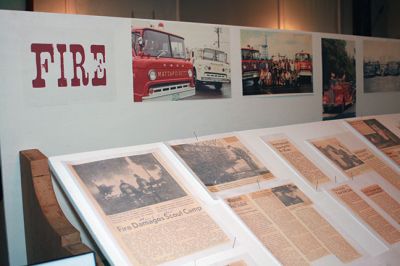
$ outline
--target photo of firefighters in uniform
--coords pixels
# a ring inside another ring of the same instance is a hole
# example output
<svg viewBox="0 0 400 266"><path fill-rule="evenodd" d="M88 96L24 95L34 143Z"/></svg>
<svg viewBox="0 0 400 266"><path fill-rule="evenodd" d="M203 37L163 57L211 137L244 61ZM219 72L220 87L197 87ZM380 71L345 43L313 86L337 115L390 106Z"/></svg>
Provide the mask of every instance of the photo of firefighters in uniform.
<svg viewBox="0 0 400 266"><path fill-rule="evenodd" d="M323 120L339 119L343 118L356 117L356 82L355 59L355 42L353 41L336 39L324 39L323 37L321 44L322 44L323 90Z"/></svg>
<svg viewBox="0 0 400 266"><path fill-rule="evenodd" d="M363 40L364 60L363 64L364 86L364 93L381 92L400 91L400 42L393 40Z"/></svg>
<svg viewBox="0 0 400 266"><path fill-rule="evenodd" d="M172 147L187 164L206 186L213 186L231 182L247 178L266 174L270 173L268 169L263 166L240 142L236 137L230 137L230 138L201 141L189 144L185 144L173 145Z"/></svg>
<svg viewBox="0 0 400 266"><path fill-rule="evenodd" d="M133 86L134 102L141 102L165 100L169 101L197 99L231 98L230 42L230 28L219 26L197 25L179 22L162 22L133 19L131 32L132 42Z"/></svg>
<svg viewBox="0 0 400 266"><path fill-rule="evenodd" d="M74 170L101 207L106 215L111 215L128 211L186 196L186 193L155 157L153 154L143 154L126 157L123 157L81 164L72 166Z"/></svg>
<svg viewBox="0 0 400 266"><path fill-rule="evenodd" d="M243 95L274 94L299 93L313 93L312 80L312 39L310 34L299 34L279 32L271 32L255 30L241 30L242 77Z"/></svg>

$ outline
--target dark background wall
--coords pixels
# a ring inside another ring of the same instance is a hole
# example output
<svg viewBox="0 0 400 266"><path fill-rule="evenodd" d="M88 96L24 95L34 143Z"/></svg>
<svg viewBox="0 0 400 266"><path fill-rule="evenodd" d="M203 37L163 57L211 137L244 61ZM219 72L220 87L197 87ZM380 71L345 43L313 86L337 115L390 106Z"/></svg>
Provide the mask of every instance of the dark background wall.
<svg viewBox="0 0 400 266"><path fill-rule="evenodd" d="M400 6L400 1L396 0L245 0L152 0L19 0L0 0L0 9L25 10L31 10L45 12L68 13L108 16L143 18L223 24L258 27L289 29L370 36L394 38L400 38L399 18Z"/></svg>

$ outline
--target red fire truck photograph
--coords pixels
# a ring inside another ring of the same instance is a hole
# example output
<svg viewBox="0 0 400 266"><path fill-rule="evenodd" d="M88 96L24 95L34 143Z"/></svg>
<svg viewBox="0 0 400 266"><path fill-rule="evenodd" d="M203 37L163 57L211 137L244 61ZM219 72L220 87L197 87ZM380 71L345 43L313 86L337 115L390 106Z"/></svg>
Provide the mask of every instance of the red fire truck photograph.
<svg viewBox="0 0 400 266"><path fill-rule="evenodd" d="M356 91L355 56L355 43L356 42L336 39L322 39L323 87L323 120L327 120L352 117L355 117Z"/></svg>
<svg viewBox="0 0 400 266"><path fill-rule="evenodd" d="M193 26L187 23L171 22L149 22L144 20L132 19L132 57L133 79L133 97L135 102L141 102L165 100L169 101L218 98L226 98L231 96L230 80L229 47L229 29L217 27L197 25Z"/></svg>
<svg viewBox="0 0 400 266"><path fill-rule="evenodd" d="M312 80L312 58L311 53L312 49L311 36L307 34L296 34L284 32L273 32L249 30L241 30L242 75L243 95L276 94L309 93L313 93Z"/></svg>

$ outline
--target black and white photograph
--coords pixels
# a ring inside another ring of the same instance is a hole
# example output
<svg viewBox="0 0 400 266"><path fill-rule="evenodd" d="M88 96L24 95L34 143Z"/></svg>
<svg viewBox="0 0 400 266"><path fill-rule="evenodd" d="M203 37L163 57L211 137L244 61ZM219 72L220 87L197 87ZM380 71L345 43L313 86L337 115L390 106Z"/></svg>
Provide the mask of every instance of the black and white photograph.
<svg viewBox="0 0 400 266"><path fill-rule="evenodd" d="M112 215L179 198L188 195L180 186L156 158L152 153L110 159L80 164L72 165L72 167L101 207L106 215Z"/></svg>
<svg viewBox="0 0 400 266"><path fill-rule="evenodd" d="M291 184L286 184L288 185L278 186L280 187L275 187L271 189L275 196L287 207L301 203L305 203L301 197L301 193L299 189L295 185Z"/></svg>
<svg viewBox="0 0 400 266"><path fill-rule="evenodd" d="M187 164L206 186L213 186L236 181L252 177L268 174L271 172L265 167L253 156L249 150L244 147L236 137L228 137L225 138L202 141L189 144L172 145L172 147Z"/></svg>
<svg viewBox="0 0 400 266"><path fill-rule="evenodd" d="M324 140L312 142L313 145L318 149L328 158L337 165L344 171L357 167L364 164L364 162L346 148L347 147L342 146L340 142L335 139L328 139Z"/></svg>
<svg viewBox="0 0 400 266"><path fill-rule="evenodd" d="M366 134L365 137L369 140L377 147L380 149L400 145L400 138L394 134L377 120L375 119L367 119L362 121L371 128L371 134Z"/></svg>

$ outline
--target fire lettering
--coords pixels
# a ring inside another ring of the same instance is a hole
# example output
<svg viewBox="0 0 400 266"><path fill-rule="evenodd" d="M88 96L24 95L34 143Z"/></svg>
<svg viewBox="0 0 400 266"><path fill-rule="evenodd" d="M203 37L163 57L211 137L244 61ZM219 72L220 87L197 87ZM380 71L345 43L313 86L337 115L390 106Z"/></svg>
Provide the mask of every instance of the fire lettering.
<svg viewBox="0 0 400 266"><path fill-rule="evenodd" d="M47 74L48 70L48 59L45 59L43 64L41 64L41 54L46 52L50 54L50 57L51 63L54 63L54 50L52 45L50 44L32 44L31 47L31 52L35 52L36 66L37 74L35 79L32 82L33 87L36 88L41 88L45 87L45 81L42 77L42 65L45 71Z"/></svg>
<svg viewBox="0 0 400 266"><path fill-rule="evenodd" d="M87 59L84 46L77 44L69 44L69 53L67 50L67 44L57 44L56 46L58 54L56 55L59 60L55 63L59 63L59 77L57 80L58 87L68 87L68 81L65 72L65 57L68 56L72 57L72 68L73 76L70 80L72 87L81 86L88 86L90 80L93 86L107 86L106 56L105 45L96 45L94 44L90 46L90 53L93 55ZM33 88L46 88L46 80L43 73L49 73L49 59L50 59L50 63L55 64L54 46L53 44L45 43L33 43L31 46L31 52L35 53L36 77L32 81ZM92 70L85 65L88 62L96 66L94 70ZM44 58L44 54L48 54L49 58Z"/></svg>
<svg viewBox="0 0 400 266"><path fill-rule="evenodd" d="M74 86L80 86L80 80L77 76L77 69L79 68L81 69L82 77L82 83L85 87L88 83L89 77L88 78L89 75L85 70L83 65L85 61L85 54L84 49L81 45L75 44L71 44L70 46L70 50L73 56L73 66L74 76L71 80L71 85ZM81 59L79 63L77 63L77 55L79 52Z"/></svg>
<svg viewBox="0 0 400 266"><path fill-rule="evenodd" d="M106 85L106 69L101 65L106 62L105 55L105 46L103 45L92 45L90 49L92 54L93 54L94 59L99 63L95 72L92 81L93 86L97 86ZM103 57L99 59L98 60L98 55L99 54ZM102 73L102 77L100 79L99 77L99 73Z"/></svg>

